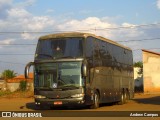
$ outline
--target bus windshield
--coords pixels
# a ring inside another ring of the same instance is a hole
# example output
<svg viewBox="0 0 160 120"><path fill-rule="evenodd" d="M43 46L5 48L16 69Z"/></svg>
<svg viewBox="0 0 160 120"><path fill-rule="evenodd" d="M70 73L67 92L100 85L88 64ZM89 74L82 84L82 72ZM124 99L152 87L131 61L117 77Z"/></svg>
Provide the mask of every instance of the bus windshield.
<svg viewBox="0 0 160 120"><path fill-rule="evenodd" d="M83 83L81 75L81 62L60 62L58 63L49 63L37 64L35 67L35 87L46 88L60 88L71 87L73 88L83 86Z"/></svg>
<svg viewBox="0 0 160 120"><path fill-rule="evenodd" d="M49 59L56 58L73 57L81 57L83 56L83 52L82 41L84 38L76 37L71 37L69 38L56 38L45 40L39 40L37 47L35 59Z"/></svg>

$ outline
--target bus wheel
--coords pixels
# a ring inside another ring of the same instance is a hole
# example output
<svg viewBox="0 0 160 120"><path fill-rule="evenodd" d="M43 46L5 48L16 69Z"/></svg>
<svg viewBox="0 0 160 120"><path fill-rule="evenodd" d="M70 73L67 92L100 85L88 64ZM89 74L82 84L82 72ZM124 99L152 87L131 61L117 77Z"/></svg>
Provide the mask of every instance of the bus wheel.
<svg viewBox="0 0 160 120"><path fill-rule="evenodd" d="M129 98L129 93L130 92L126 91L126 102L128 102L130 97Z"/></svg>
<svg viewBox="0 0 160 120"><path fill-rule="evenodd" d="M128 102L127 101L127 91L125 91L123 92L124 96L124 103Z"/></svg>
<svg viewBox="0 0 160 120"><path fill-rule="evenodd" d="M99 108L99 96L98 92L95 92L94 97L94 104L90 106L91 109L95 109Z"/></svg>
<svg viewBox="0 0 160 120"><path fill-rule="evenodd" d="M124 104L124 93L122 92L120 97L120 101L117 103L120 105Z"/></svg>

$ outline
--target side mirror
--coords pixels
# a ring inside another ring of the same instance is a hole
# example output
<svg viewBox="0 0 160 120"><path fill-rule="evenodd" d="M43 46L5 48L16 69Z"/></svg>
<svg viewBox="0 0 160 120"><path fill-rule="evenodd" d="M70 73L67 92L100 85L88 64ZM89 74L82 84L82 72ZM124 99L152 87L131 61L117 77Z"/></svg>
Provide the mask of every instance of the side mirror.
<svg viewBox="0 0 160 120"><path fill-rule="evenodd" d="M87 62L85 60L82 64L82 77L87 77Z"/></svg>
<svg viewBox="0 0 160 120"><path fill-rule="evenodd" d="M29 62L25 67L24 75L25 73L24 77L25 75L25 79L29 78L29 70L32 65L34 65L34 62Z"/></svg>

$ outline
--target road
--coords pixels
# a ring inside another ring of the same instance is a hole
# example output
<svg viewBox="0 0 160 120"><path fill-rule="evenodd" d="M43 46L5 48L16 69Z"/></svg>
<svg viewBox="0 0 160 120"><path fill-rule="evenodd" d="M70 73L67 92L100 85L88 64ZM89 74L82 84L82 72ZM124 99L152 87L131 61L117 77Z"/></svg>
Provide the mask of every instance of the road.
<svg viewBox="0 0 160 120"><path fill-rule="evenodd" d="M127 101L129 102L123 105L111 104L104 104L99 107L101 108L95 109L81 108L67 109L67 110L63 108L51 109L51 110L47 108L44 111L54 112L57 111L61 112L68 111L103 111L135 111L139 112L144 111L153 111L154 114L154 111L160 111L160 94L148 95L150 94L137 94L133 100ZM32 98L0 98L0 111L35 111L36 109L35 105L34 104L34 99ZM160 117L160 114L159 115Z"/></svg>
<svg viewBox="0 0 160 120"><path fill-rule="evenodd" d="M133 100L127 101L129 102L123 105L109 104L104 104L100 106L101 107L97 109L79 108L72 109L70 110L87 111L147 111L160 111L160 94L148 95L150 94L137 94ZM0 111L32 111L36 110L34 103L34 99L32 98L0 98ZM46 109L48 109L47 107ZM64 109L65 111L65 108Z"/></svg>

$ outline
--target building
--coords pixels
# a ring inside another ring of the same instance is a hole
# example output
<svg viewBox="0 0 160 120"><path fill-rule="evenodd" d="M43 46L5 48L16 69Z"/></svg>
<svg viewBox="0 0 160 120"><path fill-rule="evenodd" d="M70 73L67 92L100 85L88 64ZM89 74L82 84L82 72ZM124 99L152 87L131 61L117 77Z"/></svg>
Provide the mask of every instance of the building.
<svg viewBox="0 0 160 120"><path fill-rule="evenodd" d="M25 80L28 82L33 82L33 73L29 73L29 78L27 79L25 79L25 76L23 75L19 75L11 79L8 79L7 82L10 83L17 83L23 80Z"/></svg>
<svg viewBox="0 0 160 120"><path fill-rule="evenodd" d="M6 89L11 90L9 91L13 92L19 89L20 83L22 81L27 81L27 89L33 91L34 87L33 89L33 73L29 73L29 79L25 79L24 75L20 75L11 79L6 80Z"/></svg>
<svg viewBox="0 0 160 120"><path fill-rule="evenodd" d="M160 92L160 53L158 53L146 50L142 50L143 52L143 74L144 84L143 82L144 86L144 93L151 93Z"/></svg>
<svg viewBox="0 0 160 120"><path fill-rule="evenodd" d="M4 85L3 85L5 80L1 78L0 79L0 90L2 90L2 89Z"/></svg>

